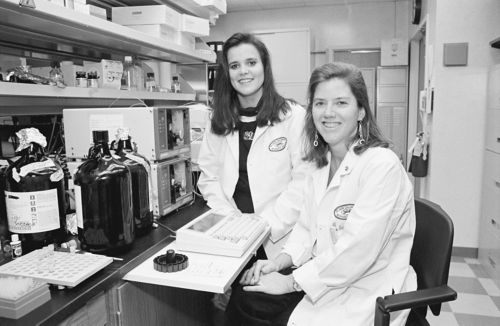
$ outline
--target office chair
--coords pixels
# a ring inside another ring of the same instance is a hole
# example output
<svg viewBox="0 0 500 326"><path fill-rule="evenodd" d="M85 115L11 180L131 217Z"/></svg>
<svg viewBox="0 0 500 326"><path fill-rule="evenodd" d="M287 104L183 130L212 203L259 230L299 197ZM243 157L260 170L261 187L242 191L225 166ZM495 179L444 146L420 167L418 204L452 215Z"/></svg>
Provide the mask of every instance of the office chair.
<svg viewBox="0 0 500 326"><path fill-rule="evenodd" d="M442 302L452 301L457 298L457 293L447 285L453 240L454 230L452 220L440 206L430 201L423 199L415 199L416 221L416 227L410 261L417 275L417 291L401 293L376 298L374 326L388 326L390 321L390 312L407 309L411 310L405 326L430 325L425 318L428 306L435 316L439 316Z"/></svg>

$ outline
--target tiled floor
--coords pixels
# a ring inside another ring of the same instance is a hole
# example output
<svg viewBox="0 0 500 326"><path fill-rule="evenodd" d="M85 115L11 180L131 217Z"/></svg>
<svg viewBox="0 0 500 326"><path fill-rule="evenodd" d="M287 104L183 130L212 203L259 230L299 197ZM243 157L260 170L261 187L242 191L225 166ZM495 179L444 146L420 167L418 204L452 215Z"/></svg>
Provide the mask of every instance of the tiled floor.
<svg viewBox="0 0 500 326"><path fill-rule="evenodd" d="M464 258L460 257L452 257L448 285L458 292L458 296L457 300L443 304L441 315L437 317L429 312L427 318L431 326L500 326L500 290L492 280L488 276L477 259Z"/></svg>

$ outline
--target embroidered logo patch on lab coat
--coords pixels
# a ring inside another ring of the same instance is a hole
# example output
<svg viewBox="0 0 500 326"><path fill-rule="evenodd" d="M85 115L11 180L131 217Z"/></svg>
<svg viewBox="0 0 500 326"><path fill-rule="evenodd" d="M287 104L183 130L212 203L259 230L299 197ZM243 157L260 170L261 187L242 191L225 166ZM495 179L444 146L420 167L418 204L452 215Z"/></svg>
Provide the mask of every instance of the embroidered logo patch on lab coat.
<svg viewBox="0 0 500 326"><path fill-rule="evenodd" d="M271 152L275 152L282 151L286 146L287 142L287 138L285 137L280 137L275 139L270 143L269 148L269 149Z"/></svg>
<svg viewBox="0 0 500 326"><path fill-rule="evenodd" d="M355 204L345 204L335 208L334 213L334 217L341 220L346 220L354 205Z"/></svg>

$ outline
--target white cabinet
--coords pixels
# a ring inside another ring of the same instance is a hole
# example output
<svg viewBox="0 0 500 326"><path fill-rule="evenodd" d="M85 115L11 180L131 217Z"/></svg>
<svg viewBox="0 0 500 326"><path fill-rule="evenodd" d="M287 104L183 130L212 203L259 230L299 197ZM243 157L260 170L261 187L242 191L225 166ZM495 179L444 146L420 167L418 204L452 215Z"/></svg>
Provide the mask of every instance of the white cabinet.
<svg viewBox="0 0 500 326"><path fill-rule="evenodd" d="M484 161L484 169L482 187L482 197L479 244L479 251L478 255L481 263L485 268L489 275L496 283L500 288L500 65L496 65L490 68L488 79L488 102L486 122L486 135Z"/></svg>
<svg viewBox="0 0 500 326"><path fill-rule="evenodd" d="M384 136L390 139L394 145L393 149L406 167L406 163L408 116L408 71L406 67L395 66L393 67L377 67L377 77L376 116L377 122Z"/></svg>

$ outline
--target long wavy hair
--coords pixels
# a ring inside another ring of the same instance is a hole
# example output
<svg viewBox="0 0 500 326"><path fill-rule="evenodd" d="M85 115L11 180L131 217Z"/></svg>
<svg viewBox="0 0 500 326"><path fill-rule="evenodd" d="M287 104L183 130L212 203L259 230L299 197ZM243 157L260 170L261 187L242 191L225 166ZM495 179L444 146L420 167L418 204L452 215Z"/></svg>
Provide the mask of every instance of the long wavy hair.
<svg viewBox="0 0 500 326"><path fill-rule="evenodd" d="M264 80L262 88L263 92L260 100L261 108L258 113L256 119L259 127L280 122L282 117L281 113L285 114L290 108L286 100L276 91L271 66L271 60L268 50L262 41L258 39L255 35L246 33L235 33L223 44L221 60L218 67L214 84L214 92L213 109L211 123L212 132L218 135L227 135L237 130L240 123L238 109L240 105L237 94L231 84L229 73L229 68L227 54L230 49L241 44L251 44L256 48L260 56L264 70Z"/></svg>
<svg viewBox="0 0 500 326"><path fill-rule="evenodd" d="M358 143L353 149L355 154L360 154L370 147L389 147L390 144L388 140L384 138L371 112L366 85L360 69L351 64L339 62L325 64L315 69L312 73L309 81L308 92L308 101L304 131L305 153L304 160L316 163L317 167L322 167L328 164L327 155L329 148L328 144L318 132L313 121L312 110L313 100L317 86L321 83L334 78L338 78L344 80L349 86L357 102L358 108L364 110L365 114L358 127L358 131L350 143L351 145L359 139L359 127L365 140L364 144ZM314 141L317 134L318 145L314 147Z"/></svg>

